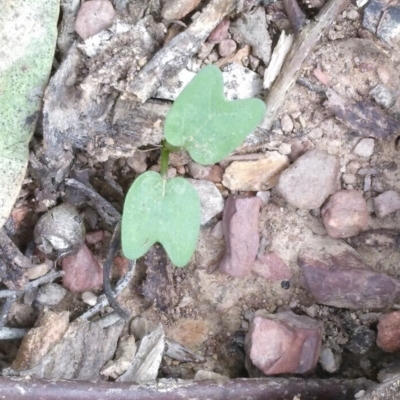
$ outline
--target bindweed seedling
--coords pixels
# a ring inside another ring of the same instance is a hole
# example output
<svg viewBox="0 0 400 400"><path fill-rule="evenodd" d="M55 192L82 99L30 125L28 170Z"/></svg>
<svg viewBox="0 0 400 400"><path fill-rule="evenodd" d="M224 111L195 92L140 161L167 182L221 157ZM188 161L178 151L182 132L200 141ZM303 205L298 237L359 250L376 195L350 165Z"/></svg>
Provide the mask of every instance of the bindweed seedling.
<svg viewBox="0 0 400 400"><path fill-rule="evenodd" d="M232 101L226 100L223 93L223 79L221 71L216 66L207 66L200 71L184 89L175 101L167 115L164 130L166 139L163 143L160 174L150 171L144 173L137 178L129 190L125 200L122 222L122 247L124 255L130 259L142 257L156 241L163 245L173 264L179 267L185 266L190 260L195 250L200 227L201 213L199 197L193 186L182 177L167 179L168 161L169 151L187 150L194 161L204 165L214 164L227 156L240 145L262 120L265 112L265 105L260 99L247 99Z"/></svg>

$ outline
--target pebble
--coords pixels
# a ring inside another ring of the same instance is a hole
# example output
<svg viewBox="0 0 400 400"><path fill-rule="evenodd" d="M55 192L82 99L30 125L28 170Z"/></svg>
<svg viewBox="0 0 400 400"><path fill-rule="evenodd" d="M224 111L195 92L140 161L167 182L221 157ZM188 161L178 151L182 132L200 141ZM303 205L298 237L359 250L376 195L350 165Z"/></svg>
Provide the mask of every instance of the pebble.
<svg viewBox="0 0 400 400"><path fill-rule="evenodd" d="M162 17L168 20L180 20L196 8L200 2L200 0L169 0L164 2L164 5L161 12Z"/></svg>
<svg viewBox="0 0 400 400"><path fill-rule="evenodd" d="M353 153L361 157L368 158L373 154L374 148L374 139L370 138L362 138L353 149Z"/></svg>
<svg viewBox="0 0 400 400"><path fill-rule="evenodd" d="M51 260L47 260L43 263L39 264L33 266L33 267L26 270L26 275L29 280L33 280L43 276L48 273L53 266L53 262Z"/></svg>
<svg viewBox="0 0 400 400"><path fill-rule="evenodd" d="M257 197L237 197L230 195L227 200L225 206L222 219L223 229L226 245L225 254L219 266L219 271L234 277L243 277L250 274L256 258L259 244L259 233L258 229L260 213L261 200Z"/></svg>
<svg viewBox="0 0 400 400"><path fill-rule="evenodd" d="M341 362L341 358L339 355L335 355L331 349L329 348L324 347L322 349L319 361L321 365L324 370L330 373L334 373L338 371L340 367Z"/></svg>
<svg viewBox="0 0 400 400"><path fill-rule="evenodd" d="M97 297L93 292L89 291L82 293L82 301L90 306L93 306L97 304Z"/></svg>
<svg viewBox="0 0 400 400"><path fill-rule="evenodd" d="M140 174L146 171L148 167L146 162L147 158L147 154L144 152L140 151L136 151L133 156L126 159L126 161L128 165L132 170L138 174Z"/></svg>
<svg viewBox="0 0 400 400"><path fill-rule="evenodd" d="M394 94L385 86L383 84L379 84L369 92L370 97L372 97L376 103L382 106L383 108L388 109L392 107L395 103L396 102L396 98Z"/></svg>
<svg viewBox="0 0 400 400"><path fill-rule="evenodd" d="M36 301L43 305L52 306L58 304L65 296L68 291L61 286L57 284L53 283L49 283L40 287L37 293L36 297Z"/></svg>
<svg viewBox="0 0 400 400"><path fill-rule="evenodd" d="M251 377L256 375L255 367L266 375L285 374L283 373L303 374L312 371L315 367L320 356L323 327L323 323L306 316L299 316L290 311L274 314L268 314L256 315L251 324L245 339L246 361L246 367Z"/></svg>
<svg viewBox="0 0 400 400"><path fill-rule="evenodd" d="M382 315L379 319L379 322L377 328L378 329L377 340L376 342L379 348L386 352L394 352L400 350L400 311L394 311Z"/></svg>
<svg viewBox="0 0 400 400"><path fill-rule="evenodd" d="M149 332L149 326L147 319L143 317L135 317L132 321L130 325L130 334L134 336L137 341L143 339Z"/></svg>
<svg viewBox="0 0 400 400"><path fill-rule="evenodd" d="M369 31L375 34L376 29L380 20L384 8L384 4L380 1L376 0L370 0L364 10L363 20L362 22L363 26Z"/></svg>
<svg viewBox="0 0 400 400"><path fill-rule="evenodd" d="M389 44L393 46L400 44L400 5L394 4L385 9L377 27L377 36Z"/></svg>
<svg viewBox="0 0 400 400"><path fill-rule="evenodd" d="M281 128L285 133L289 133L293 131L294 125L292 120L289 115L285 114L281 119Z"/></svg>
<svg viewBox="0 0 400 400"><path fill-rule="evenodd" d="M357 235L367 226L369 219L369 214L367 204L362 194L354 190L341 190L332 195L322 209L321 213L324 226L327 231L328 235L334 238L346 238Z"/></svg>
<svg viewBox="0 0 400 400"><path fill-rule="evenodd" d="M254 264L252 271L257 275L267 280L272 282L276 281L289 280L292 276L291 271L284 261L274 252L270 252L257 258Z"/></svg>
<svg viewBox="0 0 400 400"><path fill-rule="evenodd" d="M381 67L378 67L377 70L377 74L379 78L379 79L383 84L387 84L388 83L390 79L390 75L389 71L385 68Z"/></svg>
<svg viewBox="0 0 400 400"><path fill-rule="evenodd" d="M224 39L219 43L218 48L219 55L222 57L227 57L233 55L237 48L237 45L235 41L231 39Z"/></svg>
<svg viewBox="0 0 400 400"><path fill-rule="evenodd" d="M279 153L283 155L287 155L291 154L292 150L292 145L288 143L282 143L279 147L278 149Z"/></svg>
<svg viewBox="0 0 400 400"><path fill-rule="evenodd" d="M361 167L361 165L359 161L353 160L348 163L346 167L346 171L351 174L356 174Z"/></svg>
<svg viewBox="0 0 400 400"><path fill-rule="evenodd" d="M346 15L346 18L350 20L355 20L359 18L359 12L358 14L357 10L353 9L349 11L348 11Z"/></svg>
<svg viewBox="0 0 400 400"><path fill-rule="evenodd" d="M96 230L98 231L93 231L86 234L85 238L85 242L90 245L93 245L102 241L104 237L104 231L102 230Z"/></svg>
<svg viewBox="0 0 400 400"><path fill-rule="evenodd" d="M281 173L277 187L278 191L288 203L298 208L305 209L315 209L320 207L330 194L334 193L339 187L339 172L340 166L338 158L323 151L314 149L307 152L296 160L294 163Z"/></svg>
<svg viewBox="0 0 400 400"><path fill-rule="evenodd" d="M271 194L271 192L269 191L258 191L256 194L256 196L260 198L262 201L264 205L268 204Z"/></svg>
<svg viewBox="0 0 400 400"><path fill-rule="evenodd" d="M361 355L367 353L372 347L375 343L376 339L376 335L374 331L370 329L366 326L363 325L356 328L349 339L348 343L346 345L346 349L357 355Z"/></svg>
<svg viewBox="0 0 400 400"><path fill-rule="evenodd" d="M221 193L218 189L215 184L209 181L203 180L187 179L194 187L199 195L201 207L201 224L204 225L209 221L215 216L224 210L224 201L223 197Z"/></svg>
<svg viewBox="0 0 400 400"><path fill-rule="evenodd" d="M221 183L223 175L224 170L220 165L216 164L211 166L207 166L199 164L193 161L189 161L188 165L191 176L195 179L202 179L210 181L216 183Z"/></svg>
<svg viewBox="0 0 400 400"><path fill-rule="evenodd" d="M278 181L280 173L287 168L289 164L289 160L287 156L282 155L277 152L268 152L265 158L254 161L233 161L226 169L222 181L223 185L232 191L258 191L267 190L275 186Z"/></svg>
<svg viewBox="0 0 400 400"><path fill-rule="evenodd" d="M393 190L389 190L384 192L376 197L375 196L374 203L374 209L375 213L378 218L383 218L388 215L400 209L400 196L397 192Z"/></svg>
<svg viewBox="0 0 400 400"><path fill-rule="evenodd" d="M318 139L322 137L324 133L323 129L318 127L313 129L306 135L310 138L308 139Z"/></svg>
<svg viewBox="0 0 400 400"><path fill-rule="evenodd" d="M75 23L75 30L82 39L84 40L112 26L115 16L115 11L110 1L106 0L91 0L83 3L78 11Z"/></svg>
<svg viewBox="0 0 400 400"><path fill-rule="evenodd" d="M210 34L207 40L208 42L213 43L219 43L223 40L227 38L228 38L228 30L230 26L230 21L228 18L224 18Z"/></svg>
<svg viewBox="0 0 400 400"><path fill-rule="evenodd" d="M353 174L346 173L342 174L342 179L345 184L351 184L351 185L355 183L356 181L356 176Z"/></svg>
<svg viewBox="0 0 400 400"><path fill-rule="evenodd" d="M90 251L86 245L83 245L77 254L65 256L62 260L62 268L65 273L63 280L63 286L73 292L83 292L92 290L101 286L103 282L103 271L99 263Z"/></svg>
<svg viewBox="0 0 400 400"><path fill-rule="evenodd" d="M303 247L299 254L298 263L301 269L306 290L313 296L318 303L334 307L358 310L375 309L381 309L391 306L400 292L400 282L393 278L383 273L372 271L351 247L338 241L332 241L325 242L320 239L311 246Z"/></svg>
<svg viewBox="0 0 400 400"><path fill-rule="evenodd" d="M210 42L205 42L201 44L200 49L198 53L198 58L201 60L203 60L207 58L210 54L213 49L215 44Z"/></svg>

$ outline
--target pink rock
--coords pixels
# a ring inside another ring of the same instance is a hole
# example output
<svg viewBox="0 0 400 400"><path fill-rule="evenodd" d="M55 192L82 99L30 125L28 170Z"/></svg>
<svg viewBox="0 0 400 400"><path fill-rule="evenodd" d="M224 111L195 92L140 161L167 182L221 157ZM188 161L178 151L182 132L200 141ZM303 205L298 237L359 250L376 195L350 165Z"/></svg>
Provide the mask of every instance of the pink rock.
<svg viewBox="0 0 400 400"><path fill-rule="evenodd" d="M222 57L227 57L231 55L236 51L237 47L237 45L235 41L231 39L225 39L219 43L218 48L219 55Z"/></svg>
<svg viewBox="0 0 400 400"><path fill-rule="evenodd" d="M168 20L178 20L184 17L196 8L200 2L200 0L168 0L164 2L164 5L161 12L162 17Z"/></svg>
<svg viewBox="0 0 400 400"><path fill-rule="evenodd" d="M369 216L367 204L362 194L355 190L340 190L331 196L323 207L321 212L324 225L329 235L334 238L345 238L358 235L367 225L369 220Z"/></svg>
<svg viewBox="0 0 400 400"><path fill-rule="evenodd" d="M112 26L115 16L115 11L110 1L106 0L90 0L83 3L78 12L75 23L75 30L81 38L85 40L94 35L111 26Z"/></svg>
<svg viewBox="0 0 400 400"><path fill-rule="evenodd" d="M63 278L63 286L73 292L83 292L95 289L101 286L103 281L103 271L99 263L87 247L86 245L83 245L81 249L76 254L67 256L62 259L62 268L65 274Z"/></svg>
<svg viewBox="0 0 400 400"><path fill-rule="evenodd" d="M230 25L230 21L228 18L224 18L214 29L209 36L207 40L211 43L220 43L220 42L228 37L228 30Z"/></svg>
<svg viewBox="0 0 400 400"><path fill-rule="evenodd" d="M323 326L322 322L318 321L306 316L299 316L290 311L279 313L274 315L256 316L252 322L245 339L246 359L246 368L251 376L255 375L254 366L267 375L287 373L305 373L314 369L318 361L321 351Z"/></svg>
<svg viewBox="0 0 400 400"><path fill-rule="evenodd" d="M92 245L97 243L103 240L104 236L104 231L100 230L96 230L98 231L93 231L86 234L85 238L85 242L88 244Z"/></svg>
<svg viewBox="0 0 400 400"><path fill-rule="evenodd" d="M261 200L257 197L239 198L230 195L225 204L222 221L223 225L223 230L226 243L225 255L221 262L219 270L222 272L235 277L243 277L250 274L255 260L259 244L259 236L258 229Z"/></svg>
<svg viewBox="0 0 400 400"><path fill-rule="evenodd" d="M328 246L320 245L302 249L299 255L298 263L302 271L305 287L319 303L340 308L355 309L379 309L391 306L400 292L400 282L386 274L373 271L367 266L352 248L339 242Z"/></svg>
<svg viewBox="0 0 400 400"><path fill-rule="evenodd" d="M288 280L291 278L292 274L289 268L275 252L271 252L261 256L257 258L253 267L253 272L260 276L269 281L273 281Z"/></svg>
<svg viewBox="0 0 400 400"><path fill-rule="evenodd" d="M383 218L389 214L396 211L400 209L400 196L397 192L393 190L389 190L377 196L374 200L374 209L375 213L378 218Z"/></svg>
<svg viewBox="0 0 400 400"><path fill-rule="evenodd" d="M383 315L379 318L379 322L377 327L378 331L377 338L377 344L383 351L388 352L394 352L400 350L400 311L395 311Z"/></svg>

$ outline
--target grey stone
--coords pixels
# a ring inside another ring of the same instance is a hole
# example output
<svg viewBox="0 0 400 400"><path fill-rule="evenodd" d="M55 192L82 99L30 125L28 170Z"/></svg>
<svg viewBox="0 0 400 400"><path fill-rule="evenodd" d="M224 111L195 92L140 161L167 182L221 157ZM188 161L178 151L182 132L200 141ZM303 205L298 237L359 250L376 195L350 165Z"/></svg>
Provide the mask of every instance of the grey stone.
<svg viewBox="0 0 400 400"><path fill-rule="evenodd" d="M374 207L375 213L378 218L383 218L388 215L400 209L400 196L397 192L393 190L389 190L377 196L374 200Z"/></svg>
<svg viewBox="0 0 400 400"><path fill-rule="evenodd" d="M66 296L67 290L59 285L54 283L48 283L48 284L41 286L38 291L36 297L36 301L43 305L53 306L57 304Z"/></svg>
<svg viewBox="0 0 400 400"><path fill-rule="evenodd" d="M315 209L320 207L330 194L334 193L339 187L339 171L340 167L338 158L323 151L313 149L309 151L297 159L294 163L281 173L277 189L287 202L296 207L304 209Z"/></svg>
<svg viewBox="0 0 400 400"><path fill-rule="evenodd" d="M362 138L357 144L353 150L353 153L360 156L365 158L369 158L373 154L374 148L374 139L370 138Z"/></svg>
<svg viewBox="0 0 400 400"><path fill-rule="evenodd" d="M364 11L363 22L363 26L368 30L373 33L375 33L384 9L385 5L383 2L376 0L371 0L365 8Z"/></svg>
<svg viewBox="0 0 400 400"><path fill-rule="evenodd" d="M378 84L375 88L371 90L369 94L375 101L377 103L383 107L383 108L388 109L394 105L396 100L396 98L394 94L385 86L381 84Z"/></svg>
<svg viewBox="0 0 400 400"><path fill-rule="evenodd" d="M201 224L204 225L219 213L223 211L224 207L224 200L221 193L215 185L215 184L209 181L203 180L187 179L194 187L199 195L201 207Z"/></svg>
<svg viewBox="0 0 400 400"><path fill-rule="evenodd" d="M377 36L389 44L393 46L400 44L400 5L393 5L386 8L378 25L377 30Z"/></svg>
<svg viewBox="0 0 400 400"><path fill-rule="evenodd" d="M332 350L329 348L324 347L322 349L319 362L324 370L330 373L334 373L338 371L340 367L341 359L340 355L336 354L334 354Z"/></svg>

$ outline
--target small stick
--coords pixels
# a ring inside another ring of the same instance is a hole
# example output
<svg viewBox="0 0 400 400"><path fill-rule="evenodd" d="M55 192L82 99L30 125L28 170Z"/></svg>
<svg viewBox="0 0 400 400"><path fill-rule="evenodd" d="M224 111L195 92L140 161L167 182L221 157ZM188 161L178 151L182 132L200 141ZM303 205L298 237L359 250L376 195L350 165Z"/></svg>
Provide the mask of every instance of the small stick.
<svg viewBox="0 0 400 400"><path fill-rule="evenodd" d="M282 69L279 75L272 86L265 101L267 110L263 121L260 128L270 130L275 120L279 111L292 87L295 83L301 71L302 65L311 53L324 30L335 21L337 17L349 4L351 0L329 0L316 17L315 22L311 22L302 29L296 37L291 49L288 54Z"/></svg>
<svg viewBox="0 0 400 400"><path fill-rule="evenodd" d="M128 270L124 277L121 278L117 284L115 289L114 296L116 296L126 288L133 277L135 272L136 260L130 260ZM107 306L109 303L107 296L104 294L99 296L97 304L91 308L79 317L78 316L77 320L87 320L94 316L98 312L103 308Z"/></svg>
<svg viewBox="0 0 400 400"><path fill-rule="evenodd" d="M110 305L116 312L122 318L127 320L130 316L129 312L123 309L115 299L115 295L111 287L110 279L111 271L111 266L117 252L120 246L121 227L121 223L118 223L115 229L111 239L107 257L104 263L103 268L103 288L106 296Z"/></svg>
<svg viewBox="0 0 400 400"><path fill-rule="evenodd" d="M23 338L27 333L30 329L19 328L15 328L1 327L0 330L0 340L11 340Z"/></svg>
<svg viewBox="0 0 400 400"><path fill-rule="evenodd" d="M71 178L66 181L66 185L77 189L81 191L89 197L93 202L93 204L98 212L102 217L106 224L110 226L115 226L121 219L121 214L106 200L101 196L93 189L87 186L75 179Z"/></svg>
<svg viewBox="0 0 400 400"><path fill-rule="evenodd" d="M53 271L33 281L32 281L25 285L23 289L19 291L9 290L4 290L0 291L0 298L5 298L9 297L18 296L24 293L45 283L48 283L53 281L63 276L65 272L61 271Z"/></svg>

